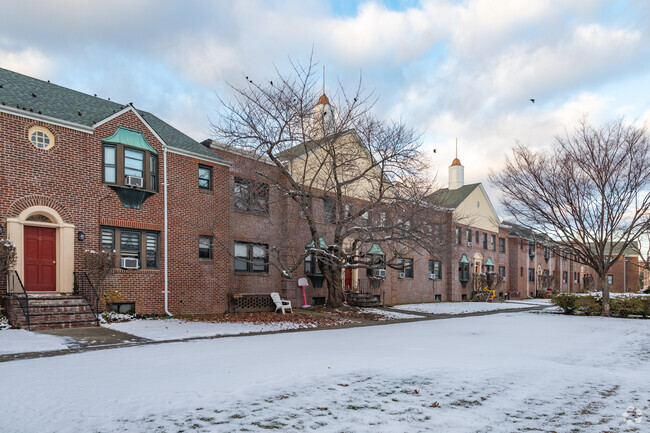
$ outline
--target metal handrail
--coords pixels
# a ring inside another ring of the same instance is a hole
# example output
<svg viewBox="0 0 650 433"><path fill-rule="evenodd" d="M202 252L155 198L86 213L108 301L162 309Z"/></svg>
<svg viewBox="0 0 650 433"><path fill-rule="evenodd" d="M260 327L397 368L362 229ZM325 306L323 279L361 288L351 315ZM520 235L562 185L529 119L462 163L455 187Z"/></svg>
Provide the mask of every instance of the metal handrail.
<svg viewBox="0 0 650 433"><path fill-rule="evenodd" d="M8 283L8 292L17 299L20 307L26 320L27 329L31 331L30 324L29 297L26 291L18 273L16 270L10 270L8 276L7 285Z"/></svg>
<svg viewBox="0 0 650 433"><path fill-rule="evenodd" d="M99 296L86 272L74 272L74 294L83 297L87 301L92 312L95 317L95 321L99 324Z"/></svg>

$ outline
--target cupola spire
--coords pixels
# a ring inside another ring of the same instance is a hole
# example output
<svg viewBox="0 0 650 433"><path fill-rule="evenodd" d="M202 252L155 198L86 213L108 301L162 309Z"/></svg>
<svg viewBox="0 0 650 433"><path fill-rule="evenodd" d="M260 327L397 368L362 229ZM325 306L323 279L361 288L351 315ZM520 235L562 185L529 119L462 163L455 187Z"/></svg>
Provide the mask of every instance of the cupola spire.
<svg viewBox="0 0 650 433"><path fill-rule="evenodd" d="M458 157L458 141L456 137L456 156L452 163L449 167L449 190L454 190L464 186L464 168L461 163Z"/></svg>

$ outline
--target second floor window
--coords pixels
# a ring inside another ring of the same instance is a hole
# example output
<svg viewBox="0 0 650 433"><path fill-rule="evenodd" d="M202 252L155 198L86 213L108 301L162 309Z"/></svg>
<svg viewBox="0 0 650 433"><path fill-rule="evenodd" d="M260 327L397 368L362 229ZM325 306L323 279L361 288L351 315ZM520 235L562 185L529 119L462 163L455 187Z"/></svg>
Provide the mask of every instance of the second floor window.
<svg viewBox="0 0 650 433"><path fill-rule="evenodd" d="M268 214L269 189L267 183L255 182L251 180L235 177L234 182L234 206L236 210L250 211L264 214Z"/></svg>
<svg viewBox="0 0 650 433"><path fill-rule="evenodd" d="M505 239L503 238L499 238L499 253L504 253L506 252L506 248Z"/></svg>
<svg viewBox="0 0 650 433"><path fill-rule="evenodd" d="M335 223L335 207L336 203L334 198L327 197L323 200L324 206L324 222L330 224Z"/></svg>
<svg viewBox="0 0 650 433"><path fill-rule="evenodd" d="M531 282L535 282L535 271L533 268L529 268L528 273L528 281Z"/></svg>
<svg viewBox="0 0 650 433"><path fill-rule="evenodd" d="M494 235L490 235L490 249L494 251L496 248L496 236Z"/></svg>
<svg viewBox="0 0 650 433"><path fill-rule="evenodd" d="M199 251L199 259L212 259L212 237L208 236L200 235L199 238L199 245L198 243Z"/></svg>
<svg viewBox="0 0 650 433"><path fill-rule="evenodd" d="M502 278L503 281L507 280L506 279L506 268L504 266L500 266L499 269L499 274Z"/></svg>
<svg viewBox="0 0 650 433"><path fill-rule="evenodd" d="M488 237L487 233L484 232L483 235L482 243L482 247L485 249L487 249L487 235Z"/></svg>
<svg viewBox="0 0 650 433"><path fill-rule="evenodd" d="M212 171L211 167L199 165L198 170L198 182L199 188L206 189L212 189Z"/></svg>
<svg viewBox="0 0 650 433"><path fill-rule="evenodd" d="M121 144L104 144L103 149L103 179L104 183L117 186L128 187L132 187L152 191L157 191L158 185L157 177L158 173L157 164L158 160L157 156L151 151L132 148Z"/></svg>
<svg viewBox="0 0 650 433"><path fill-rule="evenodd" d="M472 246L472 230L470 229L466 229L467 246L470 247Z"/></svg>
<svg viewBox="0 0 650 433"><path fill-rule="evenodd" d="M433 279L441 279L442 272L441 271L441 262L437 260L429 260L429 273L430 277L433 276Z"/></svg>

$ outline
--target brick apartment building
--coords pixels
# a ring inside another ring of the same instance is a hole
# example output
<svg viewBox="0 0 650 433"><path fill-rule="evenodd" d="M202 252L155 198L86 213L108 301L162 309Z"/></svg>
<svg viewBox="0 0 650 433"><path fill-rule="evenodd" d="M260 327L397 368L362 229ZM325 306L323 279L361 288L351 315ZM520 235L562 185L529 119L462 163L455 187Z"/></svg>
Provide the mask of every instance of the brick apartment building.
<svg viewBox="0 0 650 433"><path fill-rule="evenodd" d="M271 253L288 262L302 254L312 239L295 203L270 186L269 179L283 182L277 167L258 158L227 149L209 140L200 144L155 116L129 104L123 105L0 68L0 237L7 237L17 245L18 258L13 280L0 282L0 295L72 294L83 273L82 257L86 250L115 249L117 269L106 279L104 288L119 290L124 297L118 301L122 310L134 309L139 313L209 313L229 310L232 294L277 292L300 306L303 301L297 278L309 276L308 303L324 304L326 293L315 262L307 260L291 279L283 278L279 269L268 264ZM532 296L540 292L539 275L556 275L553 288L574 291L583 289L588 272L531 233L511 224L501 223L481 183L465 185L462 166L457 158L450 168L450 187L435 193L446 202L449 212L465 215L439 235L450 238L447 249L435 258L415 248L402 269L387 268L385 278L374 280L366 270L347 270L342 277L350 291L372 291L386 304L462 300L471 297L470 272L499 272L505 279L499 294L513 298ZM626 254L626 261L617 263L611 279L615 290L639 289L638 258ZM313 202L315 214L326 215L325 203Z"/></svg>

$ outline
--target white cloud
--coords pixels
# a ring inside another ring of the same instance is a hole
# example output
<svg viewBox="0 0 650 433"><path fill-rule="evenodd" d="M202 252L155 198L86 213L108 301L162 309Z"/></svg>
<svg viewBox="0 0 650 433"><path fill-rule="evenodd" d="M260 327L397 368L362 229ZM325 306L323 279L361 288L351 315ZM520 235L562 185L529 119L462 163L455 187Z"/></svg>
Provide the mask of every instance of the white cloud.
<svg viewBox="0 0 650 433"><path fill-rule="evenodd" d="M42 79L48 79L48 74L52 73L56 68L56 63L42 52L35 48L28 48L16 51L0 48L0 67L11 70L16 71L35 77Z"/></svg>

